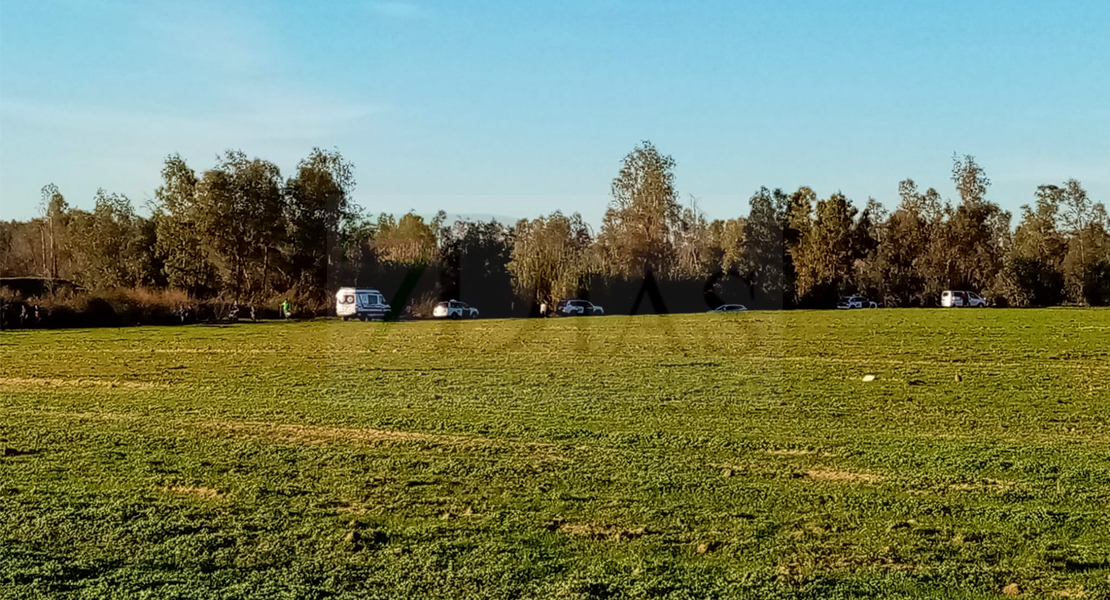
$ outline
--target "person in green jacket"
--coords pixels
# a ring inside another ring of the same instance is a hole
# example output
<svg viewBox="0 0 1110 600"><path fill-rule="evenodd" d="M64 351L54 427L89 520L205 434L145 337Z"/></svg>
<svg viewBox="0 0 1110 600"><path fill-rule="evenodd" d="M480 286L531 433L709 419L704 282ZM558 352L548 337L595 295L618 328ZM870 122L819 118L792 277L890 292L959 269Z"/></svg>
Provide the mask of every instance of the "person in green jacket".
<svg viewBox="0 0 1110 600"><path fill-rule="evenodd" d="M291 304L287 299L282 302L281 307L283 318L287 319L291 317Z"/></svg>

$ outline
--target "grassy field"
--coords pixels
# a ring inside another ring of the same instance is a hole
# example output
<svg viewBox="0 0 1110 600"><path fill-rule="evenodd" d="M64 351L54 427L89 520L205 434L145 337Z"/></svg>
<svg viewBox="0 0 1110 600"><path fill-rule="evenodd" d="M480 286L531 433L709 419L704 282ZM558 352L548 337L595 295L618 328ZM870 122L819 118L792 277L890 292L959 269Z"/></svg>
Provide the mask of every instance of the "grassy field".
<svg viewBox="0 0 1110 600"><path fill-rule="evenodd" d="M993 598L1020 592L1021 597L1110 598L1110 311L1056 310L893 310L468 322L249 324L234 326L11 332L0 334L0 597L151 598Z"/></svg>

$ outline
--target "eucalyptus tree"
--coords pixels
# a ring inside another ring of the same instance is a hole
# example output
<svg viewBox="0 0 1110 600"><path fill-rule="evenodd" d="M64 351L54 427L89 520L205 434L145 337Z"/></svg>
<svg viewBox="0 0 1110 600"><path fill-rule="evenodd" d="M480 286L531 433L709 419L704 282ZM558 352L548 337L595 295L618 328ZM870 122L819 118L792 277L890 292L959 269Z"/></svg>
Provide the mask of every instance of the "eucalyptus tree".
<svg viewBox="0 0 1110 600"><path fill-rule="evenodd" d="M287 241L287 258L290 264L292 283L306 292L320 296L340 282L344 248L358 223L359 209L351 197L355 186L354 167L336 150L324 150L317 148L298 164L296 174L287 181L285 187L285 218Z"/></svg>
<svg viewBox="0 0 1110 600"><path fill-rule="evenodd" d="M598 240L606 270L613 275L635 277L651 272L664 275L669 274L675 263L672 233L682 217L675 185L675 159L659 152L651 142L645 140L624 158L619 174L611 184L611 200L604 217Z"/></svg>

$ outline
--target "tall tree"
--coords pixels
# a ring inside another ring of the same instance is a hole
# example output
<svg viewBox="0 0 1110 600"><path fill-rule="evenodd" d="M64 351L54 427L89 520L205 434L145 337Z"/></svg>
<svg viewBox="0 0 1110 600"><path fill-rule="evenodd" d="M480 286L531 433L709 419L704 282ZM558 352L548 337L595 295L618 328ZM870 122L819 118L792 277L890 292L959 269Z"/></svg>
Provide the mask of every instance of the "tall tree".
<svg viewBox="0 0 1110 600"><path fill-rule="evenodd" d="M236 298L268 293L275 256L283 243L286 229L284 221L284 200L280 170L274 164L258 158L249 159L241 151L227 151L214 168L205 172L196 185L196 221L200 234L221 274L225 286L233 292Z"/></svg>
<svg viewBox="0 0 1110 600"><path fill-rule="evenodd" d="M817 200L816 194L809 187L803 186L788 197L786 208L782 216L783 244L782 253L783 257L784 299L791 304L797 304L801 299L797 289L797 270L796 265L797 257L802 253L801 244L811 226L813 207Z"/></svg>
<svg viewBox="0 0 1110 600"><path fill-rule="evenodd" d="M710 230L710 223L700 208L696 198L691 198L690 203L681 208L680 216L673 230L673 274L678 277L695 278L709 274L717 268L718 261L713 260L714 253L712 236Z"/></svg>
<svg viewBox="0 0 1110 600"><path fill-rule="evenodd" d="M210 295L217 287L217 275L215 267L209 259L197 221L199 208L197 204L197 178L194 172L178 154L167 157L162 170L162 184L155 192L156 205L153 216L156 232L155 254L161 260L167 285L197 295Z"/></svg>
<svg viewBox="0 0 1110 600"><path fill-rule="evenodd" d="M550 304L577 294L587 280L590 271L588 251L592 240L586 225L577 212L568 218L558 211L549 216L519 221L513 229L513 245L510 255L511 259L507 266L513 277L514 286L521 297L536 303L545 302Z"/></svg>
<svg viewBox="0 0 1110 600"><path fill-rule="evenodd" d="M1067 243L1067 252L1061 267L1064 273L1067 296L1073 301L1090 304L1104 304L1110 301L1110 281L1105 281L1110 275L1110 238L1108 240L1106 210L1103 204L1092 202L1079 180L1070 179L1061 186L1045 186L1058 200L1060 208L1060 220Z"/></svg>
<svg viewBox="0 0 1110 600"><path fill-rule="evenodd" d="M868 273L869 287L879 290L879 296L886 306L928 306L935 303L926 286L931 276L929 253L931 237L943 216L939 194L932 188L923 193L919 192L916 183L910 178L899 183L900 203L886 220L877 244L872 253Z"/></svg>
<svg viewBox="0 0 1110 600"><path fill-rule="evenodd" d="M744 244L741 273L749 281L754 301L762 306L782 306L784 298L783 227L788 198L781 189L769 190L763 187L749 199L750 208L749 215L744 222L743 236Z"/></svg>
<svg viewBox="0 0 1110 600"><path fill-rule="evenodd" d="M952 179L963 203L983 202L991 183L984 170L977 163L974 156L966 155L962 157L954 153L952 159L953 163L952 170Z"/></svg>
<svg viewBox="0 0 1110 600"><path fill-rule="evenodd" d="M835 193L826 200L817 201L814 220L801 244L801 251L796 258L797 280L797 290L800 297L816 304L825 305L834 302L837 295L846 292L852 277L855 255L853 228L857 211L843 194Z"/></svg>
<svg viewBox="0 0 1110 600"><path fill-rule="evenodd" d="M745 250L747 246L745 236L747 219L741 218L737 218L713 223L715 231L713 236L715 249L714 256L718 257L716 268L725 273L740 273L745 267Z"/></svg>
<svg viewBox="0 0 1110 600"><path fill-rule="evenodd" d="M1000 275L1000 291L1012 306L1051 305L1059 303L1064 296L1064 278L1062 270L1062 261L1066 251L1066 241L1057 226L1061 202L1061 189L1054 186L1041 186L1037 189L1035 206L1022 205L1022 219L1014 233L1009 252Z"/></svg>
<svg viewBox="0 0 1110 600"><path fill-rule="evenodd" d="M67 214L69 210L69 206L57 186L52 183L42 187L40 204L41 226L42 269L44 276L54 279L59 278L59 252L67 245L64 237L67 227Z"/></svg>
<svg viewBox="0 0 1110 600"><path fill-rule="evenodd" d="M430 222L425 222L424 218L412 212L405 214L398 220L391 215L383 214L379 216L373 245L379 257L386 262L408 265L426 265L436 257L438 239L437 234L446 216L441 210Z"/></svg>
<svg viewBox="0 0 1110 600"><path fill-rule="evenodd" d="M309 156L298 164L296 175L286 182L286 221L293 281L299 288L322 299L329 287L336 287L343 276L339 271L343 261L343 250L352 227L356 225L359 209L351 198L355 183L353 166L343 158L339 152L315 148Z"/></svg>
<svg viewBox="0 0 1110 600"><path fill-rule="evenodd" d="M852 272L848 291L864 292L872 297L881 297L883 287L880 282L875 282L872 276L875 267L876 251L886 233L885 221L886 217L885 211L881 204L873 198L869 198L867 203L853 224L851 233L852 255Z"/></svg>
<svg viewBox="0 0 1110 600"><path fill-rule="evenodd" d="M441 230L439 256L443 268L442 287L445 297L477 302L490 309L482 314L495 314L496 308L513 296L512 277L508 269L511 249L511 232L496 221L480 223L458 221Z"/></svg>
<svg viewBox="0 0 1110 600"><path fill-rule="evenodd" d="M672 237L672 230L680 220L681 211L675 186L674 158L661 154L650 142L644 141L624 158L620 172L611 185L612 200L605 214L598 242L602 250L606 267L613 275L636 276L651 272L668 275L674 263Z"/></svg>
<svg viewBox="0 0 1110 600"><path fill-rule="evenodd" d="M985 199L990 182L984 171L970 155L960 158L954 155L952 177L961 198L961 202L948 220L945 230L944 249L952 259L948 263L948 284L955 288L989 289L995 282L995 277L1000 271L1009 240L1011 214Z"/></svg>
<svg viewBox="0 0 1110 600"><path fill-rule="evenodd" d="M72 234L78 267L77 278L80 283L91 288L120 288L153 285L159 279L154 270L153 254L145 219L135 214L132 204L126 196L98 189L93 212L76 211L72 225Z"/></svg>

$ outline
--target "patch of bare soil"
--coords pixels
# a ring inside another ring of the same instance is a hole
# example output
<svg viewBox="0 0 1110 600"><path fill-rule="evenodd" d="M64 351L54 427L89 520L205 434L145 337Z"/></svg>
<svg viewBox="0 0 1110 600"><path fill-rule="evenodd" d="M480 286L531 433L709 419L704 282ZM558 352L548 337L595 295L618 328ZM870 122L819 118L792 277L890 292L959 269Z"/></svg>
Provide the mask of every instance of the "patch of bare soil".
<svg viewBox="0 0 1110 600"><path fill-rule="evenodd" d="M227 435L305 444L321 444L339 442L357 442L370 443L411 441L471 445L479 445L492 443L488 438L434 434L363 428L355 428L273 423L252 421L203 421L195 424Z"/></svg>
<svg viewBox="0 0 1110 600"><path fill-rule="evenodd" d="M637 538L649 533L644 527L629 529L613 525L580 523L567 523L557 520L550 523L548 528L568 535L597 540L618 541L625 541Z"/></svg>
<svg viewBox="0 0 1110 600"><path fill-rule="evenodd" d="M827 469L811 469L803 472L803 476L807 478L819 481L846 483L874 483L882 481L882 477L872 474L866 473Z"/></svg>
<svg viewBox="0 0 1110 600"><path fill-rule="evenodd" d="M171 486L169 487L162 487L161 490L166 493L188 496L205 499L216 499L224 496L224 494L215 489L202 486Z"/></svg>
<svg viewBox="0 0 1110 600"><path fill-rule="evenodd" d="M980 481L969 483L960 483L949 485L949 489L960 491L974 491L997 492L1003 492L1011 489L1015 486L1013 482L991 479L984 479Z"/></svg>
<svg viewBox="0 0 1110 600"><path fill-rule="evenodd" d="M113 388L136 389L154 389L162 386L151 382L86 379L33 378L0 378L0 385L18 387L63 387L86 388Z"/></svg>
<svg viewBox="0 0 1110 600"><path fill-rule="evenodd" d="M357 515L366 514L368 511L368 505L362 502L355 500L341 499L335 508L337 513L351 515Z"/></svg>
<svg viewBox="0 0 1110 600"><path fill-rule="evenodd" d="M822 451L807 449L771 449L762 451L766 454L774 456L810 456L833 457L837 455L826 451Z"/></svg>

